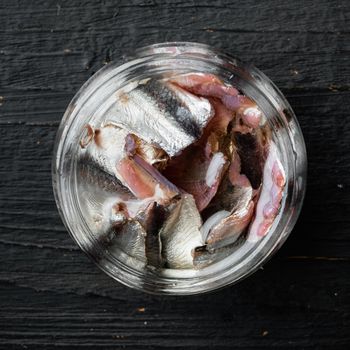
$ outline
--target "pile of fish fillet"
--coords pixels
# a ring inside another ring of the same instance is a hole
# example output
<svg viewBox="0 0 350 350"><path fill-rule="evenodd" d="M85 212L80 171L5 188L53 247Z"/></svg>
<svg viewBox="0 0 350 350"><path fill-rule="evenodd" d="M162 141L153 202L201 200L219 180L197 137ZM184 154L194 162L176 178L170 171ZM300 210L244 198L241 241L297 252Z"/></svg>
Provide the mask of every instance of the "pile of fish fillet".
<svg viewBox="0 0 350 350"><path fill-rule="evenodd" d="M107 250L114 248L146 267L176 269L201 269L230 255L246 242L257 242L268 233L280 209L286 178L277 147L273 140L265 117L255 102L230 85L225 84L216 75L200 73L190 73L157 79L151 78L131 83L115 93L115 103L105 114L102 122L98 125L87 124L82 132L77 166L77 180L87 186L85 192L86 220L92 231L97 233Z"/></svg>

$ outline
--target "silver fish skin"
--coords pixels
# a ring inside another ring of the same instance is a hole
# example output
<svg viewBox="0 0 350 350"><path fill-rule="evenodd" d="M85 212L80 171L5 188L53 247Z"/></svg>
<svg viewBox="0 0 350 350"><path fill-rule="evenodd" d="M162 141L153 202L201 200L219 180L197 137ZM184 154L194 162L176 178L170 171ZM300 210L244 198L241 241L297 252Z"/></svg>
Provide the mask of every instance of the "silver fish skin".
<svg viewBox="0 0 350 350"><path fill-rule="evenodd" d="M241 195L239 199L231 213L227 217L223 219L217 224L212 227L209 231L206 241L208 250L211 250L227 246L236 242L241 236L249 224L253 214L254 210L254 203L252 200L252 190L251 186L246 188L240 188Z"/></svg>
<svg viewBox="0 0 350 350"><path fill-rule="evenodd" d="M214 249L210 249L206 246L199 247L195 249L194 256L194 269L202 269L215 263L221 261L227 257L235 253L238 248L243 244L245 240L241 237L232 244L226 245L226 246Z"/></svg>
<svg viewBox="0 0 350 350"><path fill-rule="evenodd" d="M202 246L195 249L194 256L194 268L197 269L202 269L215 263L222 260L233 253L235 249L236 248L226 247L220 248L213 251L209 251L206 246Z"/></svg>
<svg viewBox="0 0 350 350"><path fill-rule="evenodd" d="M202 269L217 262L221 261L227 257L235 253L242 245L245 241L245 238L241 235L236 241L230 244L218 248L212 249L206 245L201 247L196 248L194 252L194 265L195 269Z"/></svg>
<svg viewBox="0 0 350 350"><path fill-rule="evenodd" d="M213 116L214 111L210 103L207 99L198 97L173 84L152 79L150 79L145 82L141 83L135 87L127 88L117 93L117 101L106 114L105 118L126 129L131 133L135 134L145 141L163 149L169 156L173 156L177 154L186 147L197 140L202 134L203 129Z"/></svg>
<svg viewBox="0 0 350 350"><path fill-rule="evenodd" d="M164 260L161 253L162 246L159 232L169 213L167 208L153 201L144 209L140 211L134 218L130 217L127 209L127 205L123 203L118 203L113 206L113 218L112 225L106 231L106 235L107 248L116 258L120 258L124 263L129 263L133 266L144 267L149 266L159 268L164 266Z"/></svg>
<svg viewBox="0 0 350 350"><path fill-rule="evenodd" d="M125 153L124 148L125 144L125 140L128 134L128 131L110 123L108 123L98 128L94 129L91 125L87 125L89 136L87 140L85 135L80 143L82 148L81 153L82 158L89 159L97 166L106 173L116 177L123 184L123 180L118 172L116 166L119 161L124 157Z"/></svg>
<svg viewBox="0 0 350 350"><path fill-rule="evenodd" d="M128 219L127 221L120 225L114 226L113 230L114 234L109 244L108 250L114 253L118 259L118 250L119 250L131 258L130 261L132 265L132 259L135 259L145 265L147 264L146 250L145 247L146 247L145 242L147 234L142 225L136 220L132 219Z"/></svg>
<svg viewBox="0 0 350 350"><path fill-rule="evenodd" d="M254 191L247 177L241 173L241 163L240 158L237 152L233 149L231 164L218 192L216 197L213 201L211 210L218 207L222 210L231 212L228 216L223 218L218 222L212 219L216 213L208 218L206 222L212 222L212 227L209 228L207 223L205 226L208 233L207 237L205 238L208 249L216 249L234 243L244 232L248 226L254 212L254 200L253 202Z"/></svg>
<svg viewBox="0 0 350 350"><path fill-rule="evenodd" d="M116 176L109 173L104 170L89 153L85 153L77 159L77 175L81 178L88 184L94 186L103 190L107 192L116 193L124 199L128 199L135 198L134 196L127 187L123 185L122 181L117 178Z"/></svg>
<svg viewBox="0 0 350 350"><path fill-rule="evenodd" d="M160 234L162 245L162 255L166 262L167 268L178 269L190 269L194 267L193 262L193 256L195 248L204 244L202 238L200 230L202 223L200 215L195 203L193 196L184 193L175 205L161 230Z"/></svg>
<svg viewBox="0 0 350 350"><path fill-rule="evenodd" d="M109 232L114 223L115 219L119 220L119 216L116 215L115 208L117 201L115 197L109 193L90 186L85 186L85 188L80 188L79 190L81 194L81 206L82 210L86 223L91 231L95 238L99 240L105 240L105 236L106 232Z"/></svg>

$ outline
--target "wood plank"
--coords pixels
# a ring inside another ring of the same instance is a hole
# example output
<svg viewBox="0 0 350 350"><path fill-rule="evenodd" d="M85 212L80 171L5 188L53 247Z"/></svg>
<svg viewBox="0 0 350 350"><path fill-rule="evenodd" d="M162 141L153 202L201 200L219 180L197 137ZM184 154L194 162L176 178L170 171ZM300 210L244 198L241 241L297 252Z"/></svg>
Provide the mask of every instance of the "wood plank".
<svg viewBox="0 0 350 350"><path fill-rule="evenodd" d="M14 280L7 284L1 277L0 288L2 317L0 321L0 344L25 344L30 348L46 348L54 342L56 348L74 348L93 347L109 348L120 346L131 349L148 347L164 349L183 348L218 348L258 349L265 348L286 349L345 348L348 343L349 282L347 278L347 266L337 262L338 279L334 279L334 270L331 264L316 262L307 265L282 262L273 266L269 264L266 268L240 284L213 294L188 298L180 297L173 298L148 296L128 289L128 293L117 285L102 290L103 279L96 275L83 275L80 289L75 274L66 275L58 272L50 276L35 277L32 272L32 285L28 279Z"/></svg>
<svg viewBox="0 0 350 350"><path fill-rule="evenodd" d="M191 22L188 28L177 28L160 30L144 28L148 35L144 38L141 27L137 35L126 43L122 29L118 34L113 29L108 32L103 31L95 33L96 38L91 43L91 37L88 31L84 33L75 33L76 39L65 39L61 32L55 34L28 32L2 34L2 49L0 54L2 81L1 86L2 94L15 90L24 91L41 90L74 93L93 73L112 60L118 61L122 55L141 46L169 40L180 40L196 41L196 37L203 37L203 42L212 45L230 53L249 63L253 63L262 70L281 88L322 88L326 89L331 86L337 86L344 89L350 89L348 80L349 68L348 62L350 49L349 34L339 33L306 33L297 34L274 32L243 33L235 30L223 32L218 29L193 28ZM335 56L338 63L333 64ZM186 38L181 32L186 31ZM11 48L16 46L16 52Z"/></svg>
<svg viewBox="0 0 350 350"><path fill-rule="evenodd" d="M1 45L0 50L0 93L2 97L0 109L0 121L9 122L23 121L30 122L58 122L68 103L78 89L89 77L106 63L112 60L118 60L124 53L143 45L170 40L200 41L216 46L258 66L282 89L336 89L349 90L349 53L350 49L349 30L346 20L349 11L343 2L339 1L335 7L326 1L321 1L316 5L311 1L306 3L292 2L282 4L278 1L256 3L250 1L244 6L237 2L216 2L204 1L199 4L191 4L185 1L146 4L139 0L132 4L125 0L116 4L107 1L103 6L90 1L83 6L66 1L60 2L38 2L35 7L28 4L21 6L11 1L3 2L0 20ZM249 17L254 20L247 21L245 14L249 7ZM272 16L280 20L271 22ZM153 18L157 18L157 25L154 24Z"/></svg>

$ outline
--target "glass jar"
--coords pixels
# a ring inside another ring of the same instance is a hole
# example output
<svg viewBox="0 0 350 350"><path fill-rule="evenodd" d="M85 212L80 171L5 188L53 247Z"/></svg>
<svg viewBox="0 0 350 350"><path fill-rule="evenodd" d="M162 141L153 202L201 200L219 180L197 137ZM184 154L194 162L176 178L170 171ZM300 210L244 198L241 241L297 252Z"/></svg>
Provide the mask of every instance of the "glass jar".
<svg viewBox="0 0 350 350"><path fill-rule="evenodd" d="M272 256L284 242L294 226L301 209L306 186L306 171L307 163L305 145L299 125L290 106L278 88L261 72L253 66L244 64L235 58L206 45L186 42L172 42L153 45L139 49L132 55L123 59L125 63L119 64L112 63L102 68L84 84L69 105L60 124L55 145L52 170L53 186L56 202L63 221L68 231L80 247L103 271L116 280L130 287L154 294L183 295L196 294L211 291L236 283L256 270ZM257 242L245 245L240 254L233 254L218 262L200 270L172 270L161 273L148 269L142 270L130 266L122 259L106 250L104 245L95 238L82 212L78 194L79 189L76 172L77 154L84 127L87 123L93 123L97 118L105 113L115 101L113 97L118 90L131 82L174 72L179 73L198 72L215 74L227 84L231 84L257 103L265 116L272 131L274 141L281 153L281 159L286 175L286 181L280 211L267 235Z"/></svg>

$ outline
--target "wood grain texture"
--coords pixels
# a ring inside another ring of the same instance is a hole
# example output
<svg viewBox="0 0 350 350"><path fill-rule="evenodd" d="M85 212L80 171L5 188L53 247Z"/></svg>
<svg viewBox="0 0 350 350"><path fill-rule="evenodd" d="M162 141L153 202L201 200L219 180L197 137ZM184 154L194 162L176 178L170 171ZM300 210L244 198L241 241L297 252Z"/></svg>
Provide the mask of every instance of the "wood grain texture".
<svg viewBox="0 0 350 350"><path fill-rule="evenodd" d="M0 7L0 349L209 349L348 349L350 345L350 159L349 151L350 133L349 101L350 97L350 6L348 1L215 1L161 0L127 1L18 1L2 0ZM101 273L80 251L66 232L58 215L51 188L51 156L57 127L67 105L83 82L104 65L119 59L124 53L139 46L168 40L181 40L203 42L221 48L261 68L285 93L299 119L307 145L309 161L308 190L302 214L290 238L273 259L261 270L240 284L209 295L190 297L155 297L136 292L120 285Z"/></svg>

